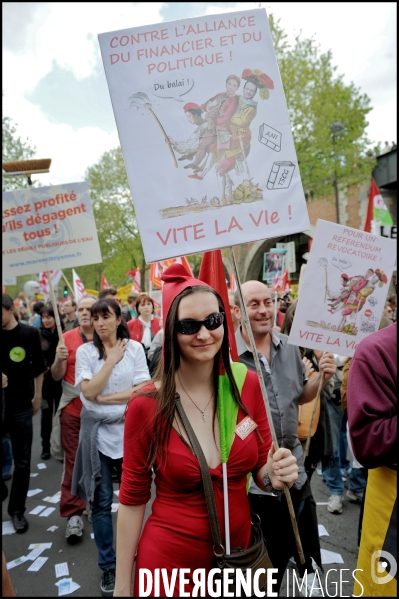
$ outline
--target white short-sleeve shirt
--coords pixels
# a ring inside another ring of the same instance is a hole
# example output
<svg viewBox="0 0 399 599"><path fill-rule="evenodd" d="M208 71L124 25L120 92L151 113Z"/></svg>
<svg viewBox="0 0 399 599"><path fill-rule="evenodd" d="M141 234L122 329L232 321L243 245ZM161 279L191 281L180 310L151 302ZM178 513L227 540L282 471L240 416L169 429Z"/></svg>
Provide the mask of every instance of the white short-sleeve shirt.
<svg viewBox="0 0 399 599"><path fill-rule="evenodd" d="M126 404L116 405L95 404L84 397L80 387L81 382L85 380L91 380L101 369L104 365L104 359L99 360L99 354L92 342L88 342L78 348L76 354L76 363L75 386L80 392L80 398L85 408L91 411L110 417L121 418L120 422L112 424L100 424L98 432L98 448L101 453L114 459L121 458L123 454L123 445L124 415ZM150 376L144 351L141 344L132 340L126 340L127 346L123 359L115 365L107 383L100 394L104 396L123 391L141 383L150 380Z"/></svg>

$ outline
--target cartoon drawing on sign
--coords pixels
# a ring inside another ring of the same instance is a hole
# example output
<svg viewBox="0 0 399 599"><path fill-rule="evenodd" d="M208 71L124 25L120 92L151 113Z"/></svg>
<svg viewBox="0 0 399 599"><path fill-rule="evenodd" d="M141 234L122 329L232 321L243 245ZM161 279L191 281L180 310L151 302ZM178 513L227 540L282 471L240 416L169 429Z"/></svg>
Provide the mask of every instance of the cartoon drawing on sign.
<svg viewBox="0 0 399 599"><path fill-rule="evenodd" d="M184 169L193 168L196 173L199 169L196 167L201 163L202 159L208 155L210 151L210 146L214 139L214 134L209 127L209 123L202 117L203 110L197 103L189 102L182 107L188 122L197 126L194 132L187 140L178 142L168 135L168 139L175 152L182 155L177 161L190 160L190 163L184 167Z"/></svg>
<svg viewBox="0 0 399 599"><path fill-rule="evenodd" d="M384 270L368 268L364 275L349 276L346 272L341 272L340 276L339 287L332 289L328 283L328 275L335 279L333 271L328 272L329 263L327 259L323 257L318 260L317 264L325 270L325 288L324 301L327 310L331 315L340 314L340 320L335 323L327 322L322 319L318 322L307 319L306 324L313 327L337 331L350 335L357 335L359 329L357 321L360 316L360 331L365 332L372 332L378 329L378 323L374 317L371 308L367 309L361 314L367 300L371 307L377 306L378 300L374 297L370 297L378 285L379 289L389 282ZM341 260L342 264L334 257L330 264L340 269L352 267L352 262Z"/></svg>
<svg viewBox="0 0 399 599"><path fill-rule="evenodd" d="M151 102L146 94L138 92L129 97L131 107L144 108L153 115L162 131L171 153L176 167L178 166L175 154L180 154L179 161L190 161L184 168L194 171L187 177L201 181L213 171L216 175L217 191L209 201L203 197L201 202L194 198L185 198L185 203L181 205L160 209L161 218L169 218L192 212L199 212L220 207L263 200L263 192L258 183L253 183L248 162L250 152L252 135L250 126L257 113L258 102L254 100L258 90L261 100L269 98L270 90L274 90L274 83L269 76L258 69L244 69L241 78L234 74L228 75L226 79L226 91L218 93L202 104L188 101L182 108L188 122L197 128L186 140L176 141L174 135L168 135L152 109ZM289 184L278 184L279 188L288 187L295 167L290 163L284 163L292 166L288 174L281 173L279 178L284 178ZM233 170L239 179L234 183L231 174ZM236 95L243 81L242 95Z"/></svg>
<svg viewBox="0 0 399 599"><path fill-rule="evenodd" d="M282 136L281 132L278 131L265 123L259 126L259 130L258 141L268 147L277 152L281 151Z"/></svg>
<svg viewBox="0 0 399 599"><path fill-rule="evenodd" d="M178 166L174 152L167 135L161 123L155 113L152 109L151 103L147 95L141 92L139 92L130 96L130 107L136 107L136 109L143 108L145 109L153 116L165 137L165 141L167 142L169 149L172 155L175 167L177 168Z"/></svg>
<svg viewBox="0 0 399 599"><path fill-rule="evenodd" d="M267 184L267 188L271 190L278 189L284 189L289 187L295 167L293 163L289 161L283 162L274 162L269 177Z"/></svg>

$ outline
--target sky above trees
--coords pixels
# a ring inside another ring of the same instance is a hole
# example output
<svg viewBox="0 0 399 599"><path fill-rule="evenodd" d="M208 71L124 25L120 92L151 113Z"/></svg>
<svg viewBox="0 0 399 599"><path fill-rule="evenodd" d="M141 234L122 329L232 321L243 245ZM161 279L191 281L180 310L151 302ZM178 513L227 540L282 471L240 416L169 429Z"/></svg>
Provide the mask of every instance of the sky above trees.
<svg viewBox="0 0 399 599"><path fill-rule="evenodd" d="M41 178L42 185L82 180L88 167L98 162L105 152L117 147L119 142L96 34L101 32L184 18L257 7L259 3L207 2L187 3L98 3L94 11L92 3L80 3L78 12L76 3L24 3L4 2L3 10L3 114L12 118L18 134L23 139L29 138L37 149L37 157L52 158L51 173ZM301 30L304 38L313 37L323 54L331 49L331 59L346 86L353 82L360 93L368 95L372 109L367 115L368 126L366 132L371 144L395 141L396 127L396 3L363 3L360 10L358 3L272 3L260 3L269 13L281 19L280 24L292 43Z"/></svg>

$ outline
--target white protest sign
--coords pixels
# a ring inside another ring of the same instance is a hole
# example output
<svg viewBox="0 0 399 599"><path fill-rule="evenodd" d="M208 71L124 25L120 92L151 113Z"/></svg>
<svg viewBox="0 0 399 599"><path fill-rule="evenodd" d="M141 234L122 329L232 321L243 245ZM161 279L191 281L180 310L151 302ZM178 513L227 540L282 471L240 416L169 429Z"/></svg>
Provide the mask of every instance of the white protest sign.
<svg viewBox="0 0 399 599"><path fill-rule="evenodd" d="M146 261L152 262L188 254L299 232L310 228L286 103L265 9L241 11L103 33L98 36L133 200L140 230Z"/></svg>
<svg viewBox="0 0 399 599"><path fill-rule="evenodd" d="M55 186L23 189L3 193L2 225L3 239L3 267L5 276L14 276L102 262L92 206L87 183L80 182Z"/></svg>
<svg viewBox="0 0 399 599"><path fill-rule="evenodd" d="M295 244L294 240L289 242L276 242L276 248L281 248L287 250L286 259L286 267L289 273L293 273L296 272L296 263Z"/></svg>
<svg viewBox="0 0 399 599"><path fill-rule="evenodd" d="M312 245L289 339L289 343L303 347L328 351L342 355L353 356L358 343L370 334L378 330L395 262L396 250L396 241L326 221L318 220Z"/></svg>

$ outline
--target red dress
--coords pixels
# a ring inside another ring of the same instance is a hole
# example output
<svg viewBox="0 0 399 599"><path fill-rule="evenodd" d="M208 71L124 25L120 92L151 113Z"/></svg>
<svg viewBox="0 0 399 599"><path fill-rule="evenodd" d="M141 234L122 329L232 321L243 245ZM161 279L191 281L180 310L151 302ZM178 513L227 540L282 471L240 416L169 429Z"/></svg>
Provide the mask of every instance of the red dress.
<svg viewBox="0 0 399 599"><path fill-rule="evenodd" d="M141 343L143 336L143 326L140 320L138 318L128 321L127 324L130 334L130 338ZM152 339L160 329L159 318L154 318L150 321L151 323L151 327Z"/></svg>
<svg viewBox="0 0 399 599"><path fill-rule="evenodd" d="M156 496L152 506L152 512L145 525L138 548L134 589L134 596L139 596L139 568L146 568L152 571L156 568L167 568L169 583L173 568L190 568L190 574L184 574L191 581L183 589L191 594L193 586L191 574L194 569L205 568L207 572L215 566L211 533L198 460L182 440L173 427L168 448L167 462L161 465L156 461L154 467L155 474ZM253 420L257 423L263 442L254 430L243 440L235 436L227 465L229 497L231 548L247 548L250 542L251 525L249 504L246 490L247 474L252 472L254 476L266 462L271 440L264 403L256 373L248 371L241 395L242 401ZM127 505L141 505L150 501L152 474L145 465L148 455L148 445L152 429L152 422L156 407L156 400L143 396L139 396L130 402L127 412L124 436L124 456L122 481L119 498L120 503ZM222 464L210 469L218 512L222 541L225 535L223 501ZM173 596L179 596L179 576L177 577ZM160 596L166 596L160 574ZM246 415L239 409L237 422L241 421Z"/></svg>

